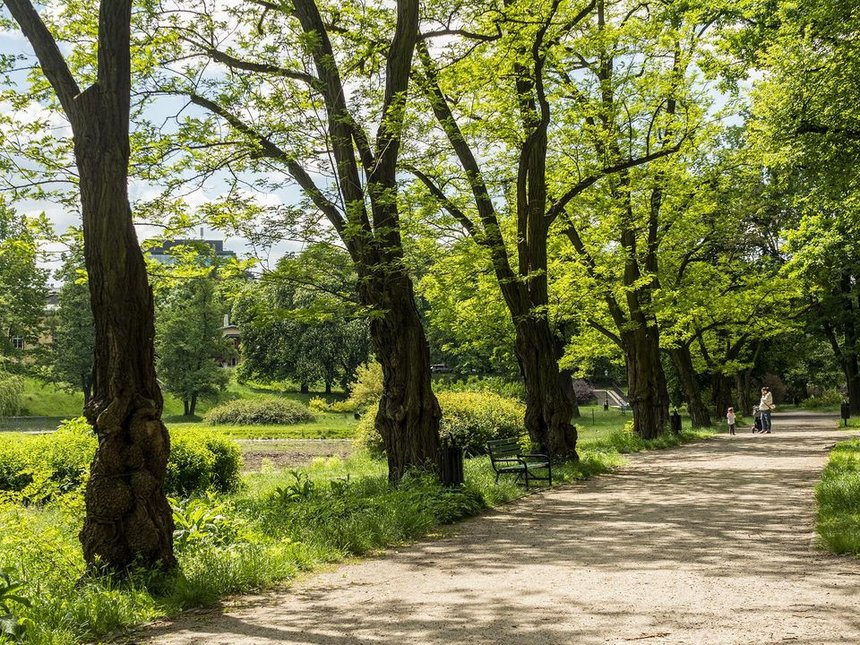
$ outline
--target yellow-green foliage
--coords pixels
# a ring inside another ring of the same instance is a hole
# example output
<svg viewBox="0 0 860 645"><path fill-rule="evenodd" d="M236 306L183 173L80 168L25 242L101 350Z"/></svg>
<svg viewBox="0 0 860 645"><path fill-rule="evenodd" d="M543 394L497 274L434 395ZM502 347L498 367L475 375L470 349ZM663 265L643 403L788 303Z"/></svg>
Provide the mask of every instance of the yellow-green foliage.
<svg viewBox="0 0 860 645"><path fill-rule="evenodd" d="M855 439L839 443L831 452L829 461L822 474L822 480L816 488L816 497L818 507L817 530L823 543L831 550L837 553L851 553L860 556L860 440Z"/></svg>
<svg viewBox="0 0 860 645"><path fill-rule="evenodd" d="M190 429L171 430L171 450L167 471L166 488L171 494L190 495L211 490L226 492L234 490L238 487L242 461L241 451L235 441L222 436Z"/></svg>
<svg viewBox="0 0 860 645"><path fill-rule="evenodd" d="M350 395L348 403L351 410L371 410L375 409L382 395L383 389L383 375L381 366L377 361L372 361L359 367L356 371L356 381L350 385ZM340 404L338 411L348 411L344 406Z"/></svg>
<svg viewBox="0 0 860 645"><path fill-rule="evenodd" d="M79 489L85 483L96 448L97 442L90 426L83 417L62 422L56 433L37 435L16 435L8 437L0 445L0 491L15 493L15 497L29 503L41 503L54 498L59 494ZM237 488L241 467L241 452L237 444L229 438L197 430L173 429L171 433L172 448L168 464L167 489L171 494L184 495L204 492L211 489L226 492Z"/></svg>
<svg viewBox="0 0 860 645"><path fill-rule="evenodd" d="M438 393L437 397L442 411L442 419L440 427L440 437L443 442L463 447L469 455L484 454L486 442L493 439L512 437L519 437L525 433L523 422L525 409L523 405L517 401L489 392L458 392L449 391ZM375 409L362 417L356 432L356 443L374 454L379 454L384 450L381 437L374 427Z"/></svg>

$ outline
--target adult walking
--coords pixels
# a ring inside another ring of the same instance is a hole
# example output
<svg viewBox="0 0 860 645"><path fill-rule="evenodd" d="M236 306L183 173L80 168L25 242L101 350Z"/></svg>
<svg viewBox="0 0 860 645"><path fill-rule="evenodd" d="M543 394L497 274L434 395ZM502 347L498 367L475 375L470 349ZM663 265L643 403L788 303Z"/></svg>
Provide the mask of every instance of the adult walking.
<svg viewBox="0 0 860 645"><path fill-rule="evenodd" d="M762 432L767 433L771 433L771 415L772 411L775 407L773 400L772 394L768 386L766 386L761 388L761 397L759 407L761 412Z"/></svg>

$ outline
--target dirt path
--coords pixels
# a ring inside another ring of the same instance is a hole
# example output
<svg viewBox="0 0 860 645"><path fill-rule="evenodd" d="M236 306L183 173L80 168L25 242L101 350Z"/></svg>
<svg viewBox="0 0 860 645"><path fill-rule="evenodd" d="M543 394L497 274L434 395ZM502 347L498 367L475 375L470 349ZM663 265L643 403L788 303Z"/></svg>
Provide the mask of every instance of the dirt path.
<svg viewBox="0 0 860 645"><path fill-rule="evenodd" d="M853 559L828 555L815 549L813 489L827 456L826 448L848 434L834 431L834 417L777 415L773 435L724 436L679 449L632 456L630 465L616 474L535 495L506 508L463 523L450 538L420 544L316 576L290 589L261 597L238 599L221 613L193 617L150 629L146 635L159 644L200 643L215 644L297 643L323 645L370 643L508 643L512 644L669 643L677 644L860 643L860 563Z"/></svg>

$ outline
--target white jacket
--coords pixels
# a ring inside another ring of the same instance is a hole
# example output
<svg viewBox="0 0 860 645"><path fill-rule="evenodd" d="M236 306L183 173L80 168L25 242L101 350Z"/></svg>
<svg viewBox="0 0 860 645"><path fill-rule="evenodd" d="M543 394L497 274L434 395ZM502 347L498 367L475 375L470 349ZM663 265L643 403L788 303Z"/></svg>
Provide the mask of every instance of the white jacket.
<svg viewBox="0 0 860 645"><path fill-rule="evenodd" d="M775 407L773 401L772 393L769 391L762 395L759 406L762 411L772 411Z"/></svg>

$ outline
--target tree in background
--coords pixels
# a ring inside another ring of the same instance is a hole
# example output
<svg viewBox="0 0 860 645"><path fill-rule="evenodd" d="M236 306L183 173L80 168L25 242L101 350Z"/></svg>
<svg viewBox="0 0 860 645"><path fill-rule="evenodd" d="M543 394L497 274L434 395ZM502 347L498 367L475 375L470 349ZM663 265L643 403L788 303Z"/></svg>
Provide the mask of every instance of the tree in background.
<svg viewBox="0 0 860 645"><path fill-rule="evenodd" d="M220 362L232 356L233 349L222 333L223 307L216 297L215 279L209 275L177 280L175 284L159 293L156 315L156 372L165 390L183 400L184 416L194 416L199 398L216 394L226 386L229 380L229 371L220 367Z"/></svg>
<svg viewBox="0 0 860 645"><path fill-rule="evenodd" d="M40 235L46 231L46 221L42 218L31 218L20 215L6 204L5 200L0 195L0 356L14 355L16 368L24 368L23 357L31 353L45 325L47 289L46 284L48 271L38 266L38 242ZM23 340L24 348L18 345ZM13 338L17 345L13 347Z"/></svg>
<svg viewBox="0 0 860 645"><path fill-rule="evenodd" d="M242 359L240 370L243 375L272 381L289 380L299 383L305 392L311 384L323 382L326 393L330 393L335 382L345 389L353 379L357 368L368 360L370 345L367 321L357 304L356 277L350 258L344 251L326 244L314 244L299 255L282 259L274 271L264 276L259 284L252 285L238 298L233 310L233 320L242 330Z"/></svg>
<svg viewBox="0 0 860 645"><path fill-rule="evenodd" d="M58 306L52 317L51 373L57 380L78 391L83 392L85 407L89 402L91 395L93 362L95 339L94 327L82 247L74 246L66 258L62 267L56 276L63 281L58 296Z"/></svg>

